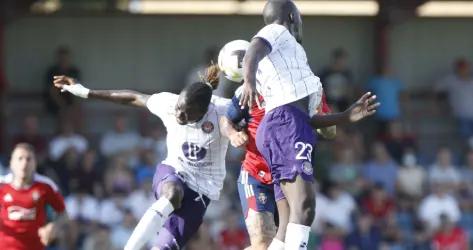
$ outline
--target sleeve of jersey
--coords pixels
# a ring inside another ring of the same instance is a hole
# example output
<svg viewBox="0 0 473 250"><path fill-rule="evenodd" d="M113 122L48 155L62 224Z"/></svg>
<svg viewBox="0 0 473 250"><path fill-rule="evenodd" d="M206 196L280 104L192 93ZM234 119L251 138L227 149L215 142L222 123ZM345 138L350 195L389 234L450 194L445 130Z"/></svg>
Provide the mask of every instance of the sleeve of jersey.
<svg viewBox="0 0 473 250"><path fill-rule="evenodd" d="M167 92L160 92L162 93L152 94L147 101L146 105L149 111L162 119L164 119L167 113L168 115L169 112L169 107L174 100L175 102L176 96L177 95Z"/></svg>
<svg viewBox="0 0 473 250"><path fill-rule="evenodd" d="M322 97L321 110L323 114L328 114L332 112L331 108L330 107L327 102L325 93L323 93Z"/></svg>
<svg viewBox="0 0 473 250"><path fill-rule="evenodd" d="M60 191L55 190L51 187L49 187L46 198L47 203L58 213L61 213L65 211L65 206L64 197L58 192Z"/></svg>
<svg viewBox="0 0 473 250"><path fill-rule="evenodd" d="M285 39L281 39L289 32L284 26L276 24L270 24L261 29L253 38L259 38L266 42L269 47L270 45L271 51L277 50L280 43L280 42Z"/></svg>
<svg viewBox="0 0 473 250"><path fill-rule="evenodd" d="M239 104L239 98L236 96L235 95L232 99L231 103L228 107L227 111L226 112L226 117L230 120L235 124L237 124L243 120L248 112L248 108L246 108L242 110Z"/></svg>
<svg viewBox="0 0 473 250"><path fill-rule="evenodd" d="M232 104L232 100L231 99L223 98L218 97L215 101L214 103L216 107L217 113L219 117L221 116L225 116L227 112L227 111Z"/></svg>

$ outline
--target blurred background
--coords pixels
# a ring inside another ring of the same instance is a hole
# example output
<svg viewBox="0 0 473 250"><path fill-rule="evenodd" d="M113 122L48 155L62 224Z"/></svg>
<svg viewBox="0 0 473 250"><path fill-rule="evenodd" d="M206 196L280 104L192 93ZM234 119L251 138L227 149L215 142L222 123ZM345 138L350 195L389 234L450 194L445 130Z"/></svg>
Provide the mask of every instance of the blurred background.
<svg viewBox="0 0 473 250"><path fill-rule="evenodd" d="M471 68L473 57L473 1L390 0L296 1L303 15L305 47L312 69L321 78L330 104L335 111L346 109L363 91L374 91L382 104L375 117L352 127L339 127L335 141L319 141L314 161L316 165L317 212L310 249L334 250L347 249L467 249L473 239L473 78ZM151 182L155 165L166 156L165 129L159 120L146 111L97 101L84 101L53 89L51 79L54 74L67 74L96 89L133 89L147 93L166 91L176 92L198 77L198 72L217 56L220 47L230 40L249 39L263 26L261 11L265 1L223 0L1 0L0 5L0 175L7 172L11 146L18 142L31 142L38 152L39 172L55 179L65 196L67 209L71 220L52 249L122 249L135 224L152 201ZM185 249L242 249L249 244L235 187L243 152L230 147L227 157L228 176L221 200L211 204L199 233ZM237 84L223 80L215 94L231 97Z"/></svg>

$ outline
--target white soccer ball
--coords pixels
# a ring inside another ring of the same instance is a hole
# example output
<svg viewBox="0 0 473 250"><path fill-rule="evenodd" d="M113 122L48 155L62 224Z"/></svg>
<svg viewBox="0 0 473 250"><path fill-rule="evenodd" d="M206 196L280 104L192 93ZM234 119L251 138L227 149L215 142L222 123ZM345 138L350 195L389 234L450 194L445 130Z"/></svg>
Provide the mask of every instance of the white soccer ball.
<svg viewBox="0 0 473 250"><path fill-rule="evenodd" d="M231 81L240 83L243 79L243 71L242 64L243 58L248 48L250 43L244 40L235 40L228 43L220 50L218 58L218 65L223 72L225 77Z"/></svg>

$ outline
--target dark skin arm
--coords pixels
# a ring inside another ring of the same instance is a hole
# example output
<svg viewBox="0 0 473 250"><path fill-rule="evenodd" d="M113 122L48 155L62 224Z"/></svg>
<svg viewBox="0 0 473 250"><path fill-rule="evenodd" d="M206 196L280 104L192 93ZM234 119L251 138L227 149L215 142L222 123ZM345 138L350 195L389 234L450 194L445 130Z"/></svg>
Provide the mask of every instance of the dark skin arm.
<svg viewBox="0 0 473 250"><path fill-rule="evenodd" d="M226 117L221 117L220 122L221 133L228 138L229 138L230 142L233 147L240 147L245 146L248 142L248 136L245 131L238 131L235 127L232 121Z"/></svg>
<svg viewBox="0 0 473 250"><path fill-rule="evenodd" d="M257 97L256 84L256 74L258 67L259 62L267 55L271 52L271 49L267 43L263 40L259 38L254 38L251 42L243 60L244 84L243 83L244 89L242 95L240 99L240 105L243 107L251 107L254 101L256 101L259 107L261 106Z"/></svg>
<svg viewBox="0 0 473 250"><path fill-rule="evenodd" d="M150 96L150 95L131 90L90 90L88 97L91 98L98 99L131 106L146 108L146 103ZM54 76L54 86L62 90L66 90L63 88L67 85L73 85L77 84L76 80L70 77L64 76Z"/></svg>
<svg viewBox="0 0 473 250"><path fill-rule="evenodd" d="M319 128L332 127L330 126L345 124L357 122L376 113L376 108L381 104L375 101L377 97L369 92L367 92L357 101L350 107L346 110L342 112L330 114L320 115L315 115L311 117L310 123L313 128Z"/></svg>

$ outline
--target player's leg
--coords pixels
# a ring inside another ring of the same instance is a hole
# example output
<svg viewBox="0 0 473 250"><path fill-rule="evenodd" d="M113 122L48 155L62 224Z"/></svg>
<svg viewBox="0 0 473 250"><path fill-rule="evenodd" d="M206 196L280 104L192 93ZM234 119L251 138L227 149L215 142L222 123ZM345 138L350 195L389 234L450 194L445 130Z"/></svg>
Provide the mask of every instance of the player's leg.
<svg viewBox="0 0 473 250"><path fill-rule="evenodd" d="M286 249L306 249L309 240L310 228L315 216L315 194L312 183L308 182L299 175L292 181L283 181L281 184L281 188L286 196L290 211L285 240Z"/></svg>
<svg viewBox="0 0 473 250"><path fill-rule="evenodd" d="M289 221L285 238L285 249L306 249L310 231L310 226L314 218L315 204L314 192L312 188L312 184L314 180L311 161L313 149L313 145L315 145L315 135L309 124L309 116L294 106L286 105L275 109L266 115L257 131L257 143L258 149L264 157L270 167L273 179L276 184L280 183L289 205L290 210Z"/></svg>
<svg viewBox="0 0 473 250"><path fill-rule="evenodd" d="M184 185L181 180L177 177L173 168L166 165L158 165L153 181L153 188L157 201L152 204L147 210L138 223L128 241L125 247L125 250L134 250L141 249L156 233L160 231L163 225L169 216L173 211L178 209L182 206L182 202L184 195Z"/></svg>
<svg viewBox="0 0 473 250"><path fill-rule="evenodd" d="M189 240L198 230L203 221L203 218L210 201L206 196L200 195L185 185L184 186L184 196L182 200L181 207L172 213L165 222L161 231L159 232L155 248L162 250L174 250L183 249L186 244Z"/></svg>
<svg viewBox="0 0 473 250"><path fill-rule="evenodd" d="M274 184L274 190L277 207L278 217L278 221L277 232L270 245L267 250L285 250L285 245L284 241L285 241L286 230L289 219L289 206L287 200L284 195L279 185Z"/></svg>
<svg viewBox="0 0 473 250"><path fill-rule="evenodd" d="M272 186L263 184L249 175L247 171L242 170L238 182L238 190L247 229L250 239L251 246L246 249L259 250L266 250L271 242L276 232L276 226L274 220L275 206L276 206Z"/></svg>

